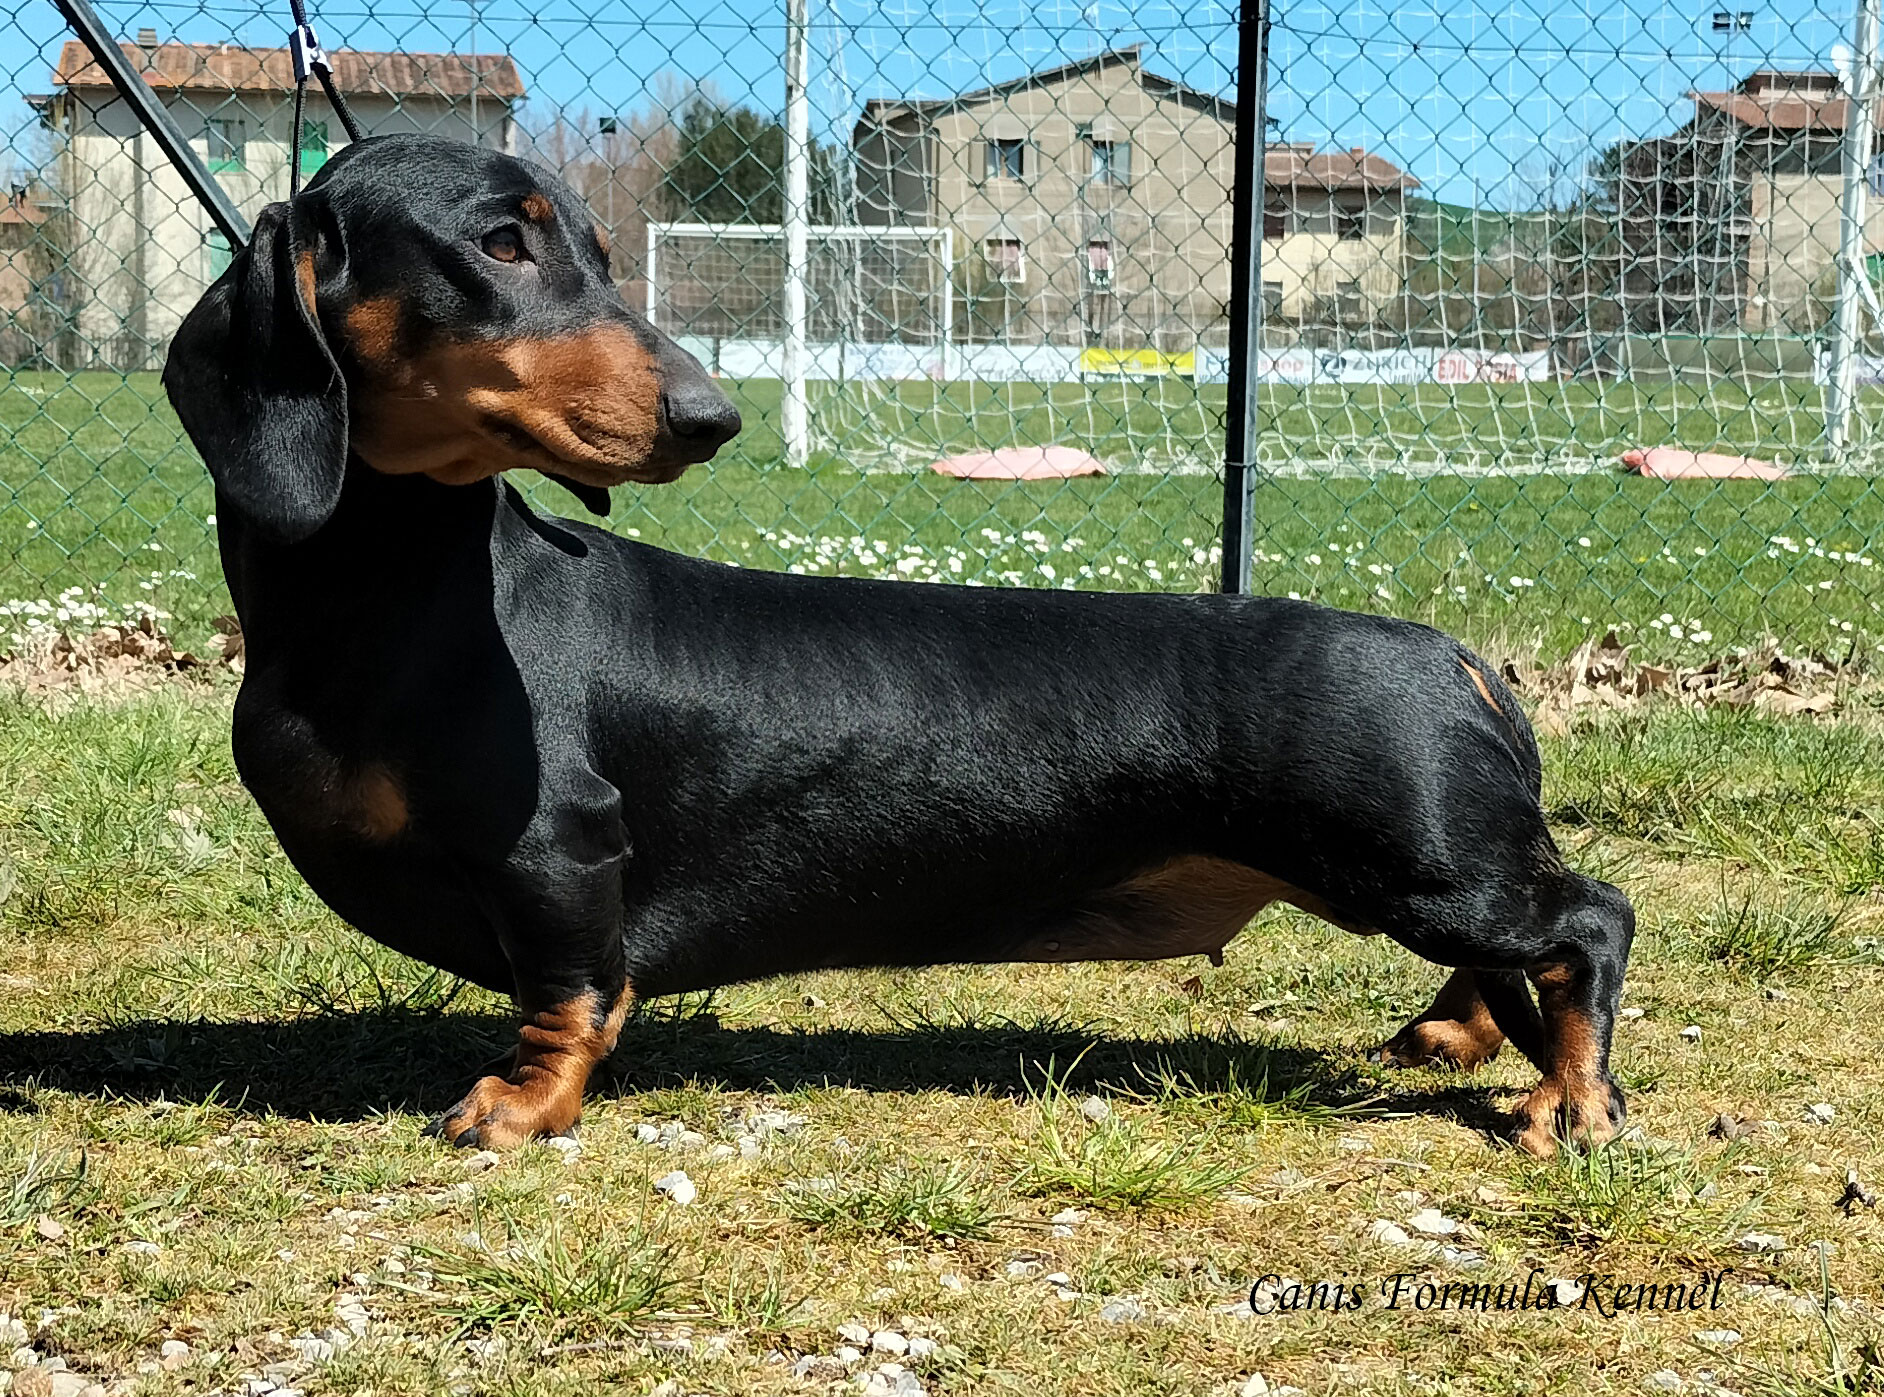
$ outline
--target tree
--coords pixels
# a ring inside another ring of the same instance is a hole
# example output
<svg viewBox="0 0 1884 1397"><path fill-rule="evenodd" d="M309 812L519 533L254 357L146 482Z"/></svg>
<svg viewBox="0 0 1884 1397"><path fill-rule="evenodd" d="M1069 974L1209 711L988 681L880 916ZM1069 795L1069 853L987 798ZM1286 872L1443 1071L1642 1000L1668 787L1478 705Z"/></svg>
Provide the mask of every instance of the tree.
<svg viewBox="0 0 1884 1397"><path fill-rule="evenodd" d="M670 112L684 102L695 89L672 77L662 77L647 108L622 115L599 116L584 108L573 112L553 106L541 117L520 122L525 132L524 155L556 170L585 201L611 244L611 272L629 303L638 306L646 302L645 267L648 221L661 217L660 192L678 146L678 131Z"/></svg>
<svg viewBox="0 0 1884 1397"><path fill-rule="evenodd" d="M1601 269L1608 274L1621 322L1632 330L1649 333L1714 333L1737 330L1749 295L1748 262L1752 208L1748 161L1738 124L1723 117L1694 120L1669 137L1617 143L1600 151L1588 167L1586 210L1606 225ZM1771 161L1770 145L1761 144L1759 159Z"/></svg>
<svg viewBox="0 0 1884 1397"><path fill-rule="evenodd" d="M694 92L676 111L676 151L659 189L663 217L674 220L754 224L779 223L783 219L785 130L777 118L747 106L728 103L704 89ZM835 149L813 140L808 153L808 195L811 221L831 224L841 219L840 160Z"/></svg>

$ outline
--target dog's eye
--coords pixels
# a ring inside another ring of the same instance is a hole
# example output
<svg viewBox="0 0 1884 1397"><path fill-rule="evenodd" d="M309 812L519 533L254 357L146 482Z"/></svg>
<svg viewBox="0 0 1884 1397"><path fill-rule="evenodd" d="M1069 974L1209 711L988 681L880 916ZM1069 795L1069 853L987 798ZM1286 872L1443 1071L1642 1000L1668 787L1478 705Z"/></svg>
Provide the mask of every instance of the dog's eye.
<svg viewBox="0 0 1884 1397"><path fill-rule="evenodd" d="M482 252L494 260L506 263L516 263L527 259L522 240L516 229L502 228L486 234L481 243Z"/></svg>

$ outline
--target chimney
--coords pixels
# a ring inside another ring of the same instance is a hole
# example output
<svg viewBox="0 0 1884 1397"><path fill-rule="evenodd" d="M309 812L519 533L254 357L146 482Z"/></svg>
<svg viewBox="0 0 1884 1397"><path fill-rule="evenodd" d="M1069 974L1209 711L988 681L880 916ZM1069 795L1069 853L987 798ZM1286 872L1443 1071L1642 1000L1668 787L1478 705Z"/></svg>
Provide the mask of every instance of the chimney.
<svg viewBox="0 0 1884 1397"><path fill-rule="evenodd" d="M139 29L137 36L137 44L147 52L155 50L158 45L158 36L156 28L147 28Z"/></svg>
<svg viewBox="0 0 1884 1397"><path fill-rule="evenodd" d="M1350 153L1357 161L1363 158L1366 153L1365 148L1361 147L1350 148Z"/></svg>

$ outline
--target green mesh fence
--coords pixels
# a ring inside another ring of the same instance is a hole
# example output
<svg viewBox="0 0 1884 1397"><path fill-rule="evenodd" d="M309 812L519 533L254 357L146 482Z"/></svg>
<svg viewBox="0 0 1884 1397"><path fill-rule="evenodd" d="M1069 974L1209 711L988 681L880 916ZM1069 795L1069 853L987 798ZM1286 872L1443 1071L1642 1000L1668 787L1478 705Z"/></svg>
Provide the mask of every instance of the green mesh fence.
<svg viewBox="0 0 1884 1397"><path fill-rule="evenodd" d="M1558 651L1607 628L1662 658L1707 655L1769 635L1851 659L1884 650L1875 546L1884 343L1875 320L1884 231L1867 7L1706 10L1638 0L1283 3L1272 7L1261 220L1263 343L1253 569L1256 589L1424 618L1476 640ZM720 458L673 485L620 492L611 526L663 545L748 566L996 585L1197 590L1219 578L1238 14L1225 4L815 0L764 7L609 0L365 5L313 7L340 84L369 132L424 130L511 150L559 170L609 231L622 294L718 373L749 425ZM212 493L156 382L170 333L231 252L45 0L0 11L6 162L0 232L0 635L153 611L188 640L224 611ZM316 170L343 135L317 95L299 141L290 131L285 3L104 4L126 52L245 214L285 195L289 160ZM1753 471L1752 478L1660 479L1624 465L1625 452L1651 471ZM794 51L804 67L802 136L786 88ZM555 488L530 486L549 510L572 508Z"/></svg>

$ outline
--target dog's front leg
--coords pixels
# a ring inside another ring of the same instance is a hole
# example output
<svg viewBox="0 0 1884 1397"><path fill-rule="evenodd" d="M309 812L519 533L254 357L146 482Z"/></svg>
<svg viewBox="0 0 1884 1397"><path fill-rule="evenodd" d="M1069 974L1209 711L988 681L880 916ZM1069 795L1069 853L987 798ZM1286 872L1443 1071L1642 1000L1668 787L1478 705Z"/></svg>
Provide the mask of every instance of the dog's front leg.
<svg viewBox="0 0 1884 1397"><path fill-rule="evenodd" d="M583 1094L593 1068L611 1052L632 997L624 981L612 996L605 990L591 990L555 1003L533 1006L526 1003L515 1064L507 1076L482 1077L465 1097L435 1122L431 1130L458 1146L507 1149L537 1137L569 1134L580 1120Z"/></svg>
<svg viewBox="0 0 1884 1397"><path fill-rule="evenodd" d="M1508 1038L1542 1070L1550 1070L1544 1054L1543 1026L1520 971L1456 969L1430 1007L1374 1052L1373 1059L1389 1066L1407 1067L1441 1063L1470 1071L1491 1061Z"/></svg>
<svg viewBox="0 0 1884 1397"><path fill-rule="evenodd" d="M611 789L605 805L554 821L555 846L521 850L506 870L495 907L501 941L516 979L516 998L523 1015L519 1041L507 1072L482 1077L465 1097L435 1122L431 1130L460 1146L505 1149L537 1137L568 1134L580 1119L584 1091L594 1067L612 1052L634 994L626 973L622 929L622 861L627 850Z"/></svg>

